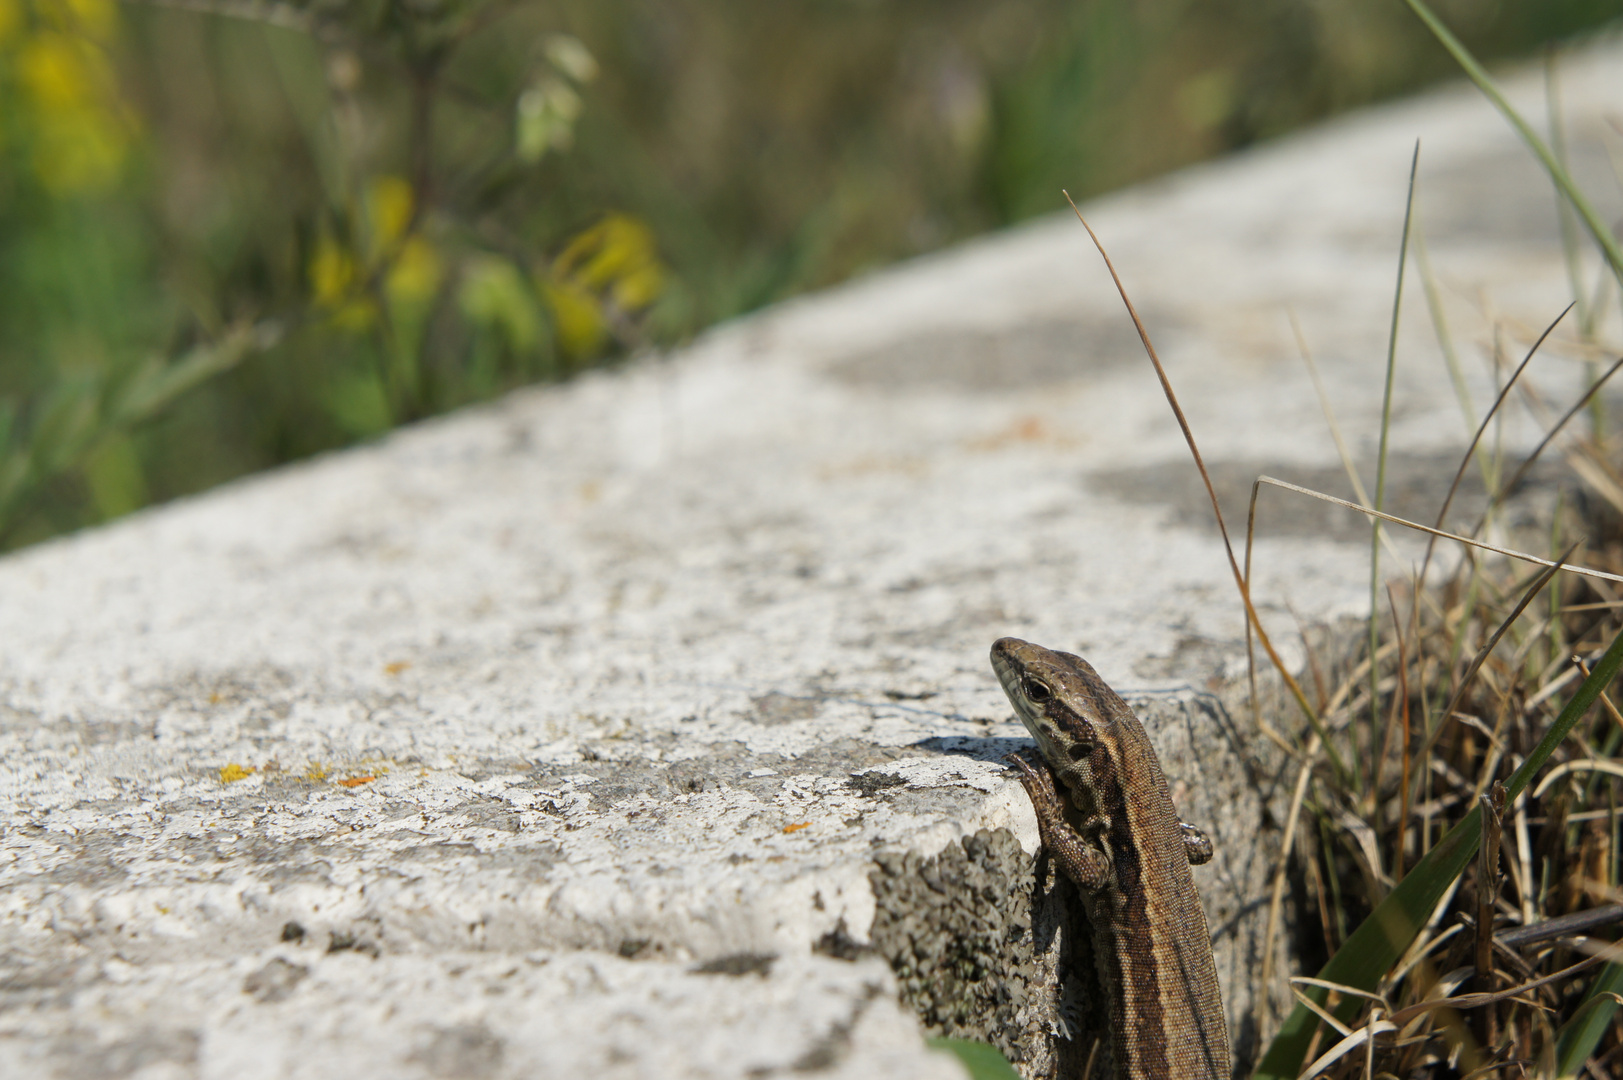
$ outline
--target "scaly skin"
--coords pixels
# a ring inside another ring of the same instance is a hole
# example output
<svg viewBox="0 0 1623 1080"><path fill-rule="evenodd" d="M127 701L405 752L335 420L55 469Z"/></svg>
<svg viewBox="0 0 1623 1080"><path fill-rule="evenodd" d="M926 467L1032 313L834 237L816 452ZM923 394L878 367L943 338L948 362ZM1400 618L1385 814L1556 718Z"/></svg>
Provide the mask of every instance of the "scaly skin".
<svg viewBox="0 0 1623 1080"><path fill-rule="evenodd" d="M1200 831L1179 821L1164 774L1143 727L1126 703L1079 657L1005 637L991 646L992 665L1017 714L1037 743L1041 764L1011 755L1036 811L1043 847L1079 889L1091 923L1101 983L1109 993L1113 1074L1116 1080L1229 1080L1231 1068L1226 1026L1207 925L1189 866L1210 860L1212 847Z"/></svg>

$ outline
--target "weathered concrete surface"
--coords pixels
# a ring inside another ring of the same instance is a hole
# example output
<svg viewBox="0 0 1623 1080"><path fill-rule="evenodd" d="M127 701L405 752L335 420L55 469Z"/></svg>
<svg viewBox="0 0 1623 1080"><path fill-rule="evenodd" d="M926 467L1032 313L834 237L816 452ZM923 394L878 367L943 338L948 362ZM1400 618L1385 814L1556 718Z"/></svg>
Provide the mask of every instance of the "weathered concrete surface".
<svg viewBox="0 0 1623 1080"><path fill-rule="evenodd" d="M1053 894L1032 895L1030 853L1035 822L999 757L1026 744L990 674L985 651L1003 633L1082 652L1144 711L1187 819L1208 826L1220 854L1199 876L1239 1049L1249 1052L1277 778L1262 740L1211 696L1242 669L1241 622L1223 554L1189 479L1182 442L1085 236L1074 222L1046 221L724 327L680 354L529 393L10 557L0 564L0 1074L24 1076L756 1076L790 1072L932 1077L955 1075L897 1004L889 957L930 1023L986 1030L1040 1073L1065 1053L1042 981L1055 962ZM1480 356L1495 324L1515 353L1567 300L1550 191L1502 121L1467 88L1450 88L1135 190L1088 208L1159 343L1208 459L1241 490L1259 470L1345 489L1285 315L1296 311L1368 471L1409 152L1422 137L1420 218L1481 409L1490 393ZM1320 511L1270 495L1262 512L1258 594L1279 629L1359 611L1367 592L1366 538ZM1426 514L1465 430L1415 285L1402 331L1393 466ZM1623 51L1611 46L1568 63L1565 88L1579 170L1614 218L1620 203L1604 162L1604 110L1623 99ZM1570 399L1580 368L1559 342L1533 376L1553 403ZM1538 110L1538 77L1520 77L1513 96ZM1525 446L1533 427L1515 413L1504 437ZM918 969L947 957L952 976Z"/></svg>

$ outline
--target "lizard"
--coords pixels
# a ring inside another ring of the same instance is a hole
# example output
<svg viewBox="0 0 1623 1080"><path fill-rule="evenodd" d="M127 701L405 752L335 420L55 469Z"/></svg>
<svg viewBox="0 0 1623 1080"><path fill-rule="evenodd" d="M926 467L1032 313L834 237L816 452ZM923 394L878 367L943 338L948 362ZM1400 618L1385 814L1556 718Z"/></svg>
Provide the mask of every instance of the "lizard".
<svg viewBox="0 0 1623 1080"><path fill-rule="evenodd" d="M1041 763L1010 755L1036 811L1043 848L1078 888L1091 925L1101 985L1108 997L1114 1080L1228 1080L1232 1071L1225 1020L1207 924L1190 868L1211 860L1212 844L1198 829L1179 820L1160 763L1137 716L1082 658L1005 636L991 646L991 664L1015 711L1036 742Z"/></svg>

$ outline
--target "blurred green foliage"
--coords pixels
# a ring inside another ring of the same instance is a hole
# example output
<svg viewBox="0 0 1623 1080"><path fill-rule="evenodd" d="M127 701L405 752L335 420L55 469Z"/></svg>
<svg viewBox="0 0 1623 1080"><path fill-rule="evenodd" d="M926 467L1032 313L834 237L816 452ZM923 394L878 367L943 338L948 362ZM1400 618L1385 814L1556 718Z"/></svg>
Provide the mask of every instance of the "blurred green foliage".
<svg viewBox="0 0 1623 1080"><path fill-rule="evenodd" d="M1231 149L1452 72L1450 59L1398 0L862 0L555 0L0 0L0 491L0 545L14 546L325 449L643 347L676 342L721 318L1061 206L1061 186L1082 197ZM1623 0L1455 0L1438 11L1479 56L1511 56L1619 15Z"/></svg>

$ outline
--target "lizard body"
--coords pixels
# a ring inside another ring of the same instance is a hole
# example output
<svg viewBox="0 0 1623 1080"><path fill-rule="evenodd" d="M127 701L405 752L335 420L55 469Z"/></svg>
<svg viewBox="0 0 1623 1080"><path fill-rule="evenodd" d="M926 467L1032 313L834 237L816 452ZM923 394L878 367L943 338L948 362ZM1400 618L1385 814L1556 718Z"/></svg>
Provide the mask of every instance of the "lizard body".
<svg viewBox="0 0 1623 1080"><path fill-rule="evenodd" d="M1198 830L1179 822L1162 769L1142 725L1124 701L1079 657L1005 637L991 647L992 666L1017 713L1038 744L1041 766L1011 755L1036 810L1043 847L1079 889L1092 927L1100 979L1108 997L1115 1080L1229 1080L1231 1069L1226 1026L1207 925L1189 866L1210 860L1212 846Z"/></svg>

